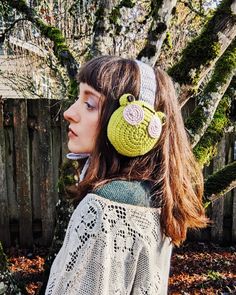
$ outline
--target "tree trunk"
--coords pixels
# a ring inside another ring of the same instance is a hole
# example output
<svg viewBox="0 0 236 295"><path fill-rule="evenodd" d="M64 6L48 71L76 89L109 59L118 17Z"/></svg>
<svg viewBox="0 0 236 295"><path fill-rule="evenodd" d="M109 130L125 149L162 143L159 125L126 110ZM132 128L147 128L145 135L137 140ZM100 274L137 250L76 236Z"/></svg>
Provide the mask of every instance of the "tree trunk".
<svg viewBox="0 0 236 295"><path fill-rule="evenodd" d="M186 126L188 130L192 137L191 142L193 147L198 143L200 139L204 134L209 126L212 120L218 105L221 99L228 87L232 79L236 72L236 38L223 55L218 61L215 67L214 72L209 82L201 95L197 96L198 105L186 122Z"/></svg>
<svg viewBox="0 0 236 295"><path fill-rule="evenodd" d="M189 43L183 51L181 60L169 70L170 75L181 85L183 90L180 94L179 100L182 106L187 102L194 87L198 88L206 76L212 69L214 65L230 44L236 35L236 12L235 8L232 4L234 0L224 0L216 11L214 15L198 37Z"/></svg>
<svg viewBox="0 0 236 295"><path fill-rule="evenodd" d="M73 98L77 97L77 83L75 78L77 73L78 68L78 64L67 45L64 37L61 31L57 27L51 26L42 20L35 10L35 9L29 6L28 5L25 0L17 1L19 0L4 0L6 4L15 9L22 14L23 14L26 19L34 24L38 28L40 32L43 37L48 38L54 43L53 50L55 55L62 67L64 67L67 71L69 82L68 89L69 87L68 94L69 98Z"/></svg>
<svg viewBox="0 0 236 295"><path fill-rule="evenodd" d="M229 125L229 120L227 115L230 109L231 104L231 100L230 96L225 96L220 102L216 111L213 119L210 125L206 131L204 135L198 143L193 149L193 151L198 161L202 166L204 165L208 165L212 159L217 153L217 145L218 143L221 139L224 133L225 128Z"/></svg>
<svg viewBox="0 0 236 295"><path fill-rule="evenodd" d="M211 237L213 241L218 242L222 242L223 240L223 229L224 209L224 201L221 197L221 199L216 199L212 201L212 212L211 219L213 222L213 224L211 228ZM224 135L221 141L220 140L219 146L218 148L220 152L214 160L213 163L213 169L214 171L218 171L220 169L225 166L225 137ZM226 179L224 176L224 180Z"/></svg>
<svg viewBox="0 0 236 295"><path fill-rule="evenodd" d="M215 201L220 198L224 195L231 190L236 187L236 161L234 161L216 172L207 179L205 183L205 197L206 199L211 201Z"/></svg>
<svg viewBox="0 0 236 295"><path fill-rule="evenodd" d="M138 55L138 59L142 60L147 63L153 66L156 64L159 56L163 42L166 38L166 34L172 14L173 9L176 5L177 1L175 0L168 0L160 2L157 6L156 1L152 1L153 11L153 19L152 24L149 30L145 47L140 51Z"/></svg>

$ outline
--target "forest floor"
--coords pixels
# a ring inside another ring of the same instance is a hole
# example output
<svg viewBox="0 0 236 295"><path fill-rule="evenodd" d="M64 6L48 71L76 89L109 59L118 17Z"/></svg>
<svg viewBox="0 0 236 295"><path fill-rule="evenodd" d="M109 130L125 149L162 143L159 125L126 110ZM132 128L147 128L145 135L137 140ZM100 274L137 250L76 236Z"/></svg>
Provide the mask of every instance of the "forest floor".
<svg viewBox="0 0 236 295"><path fill-rule="evenodd" d="M220 247L219 245L202 243L196 243L187 243L179 248L175 248L173 252L171 264L168 295L176 295L181 294L186 295L191 294L195 295L199 294L218 295L236 294L236 247ZM10 268L13 273L15 278L21 285L25 285L28 294L35 295L42 284L42 280L44 268L44 260L47 253L47 249L35 248L31 252L26 250L12 248L7 251L10 264Z"/></svg>

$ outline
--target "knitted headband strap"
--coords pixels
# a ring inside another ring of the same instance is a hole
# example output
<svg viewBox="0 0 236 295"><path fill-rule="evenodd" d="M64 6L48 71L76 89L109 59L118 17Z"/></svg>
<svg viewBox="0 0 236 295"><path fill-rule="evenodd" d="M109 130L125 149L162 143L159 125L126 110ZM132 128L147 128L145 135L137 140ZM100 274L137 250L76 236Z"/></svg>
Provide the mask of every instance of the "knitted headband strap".
<svg viewBox="0 0 236 295"><path fill-rule="evenodd" d="M139 67L141 83L140 84L140 90L139 99L148 103L153 106L154 106L155 102L156 89L157 85L156 82L156 78L155 73L152 67L140 61L136 60L135 61Z"/></svg>

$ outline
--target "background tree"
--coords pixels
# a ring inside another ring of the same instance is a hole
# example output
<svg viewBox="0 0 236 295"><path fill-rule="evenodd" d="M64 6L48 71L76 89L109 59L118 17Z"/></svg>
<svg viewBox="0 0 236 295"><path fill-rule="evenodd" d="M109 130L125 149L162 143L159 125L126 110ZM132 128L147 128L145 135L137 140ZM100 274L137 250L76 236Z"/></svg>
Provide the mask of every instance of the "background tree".
<svg viewBox="0 0 236 295"><path fill-rule="evenodd" d="M19 50L35 62L37 68L43 63L50 68L53 79L58 81L53 85L64 89L63 94L71 97L76 96L76 90L75 75L80 64L92 57L99 54L113 54L138 58L154 66L160 65L170 73L178 87L180 103L183 107L189 99L196 104L194 110L186 119L186 126L190 135L196 156L202 165L209 163L214 154L212 153L225 130L232 122L231 104L234 99L235 81L235 64L236 6L235 1L225 0L220 2L208 1L178 1L174 0L156 1L134 1L130 0L104 1L82 1L76 0L36 1L28 3L26 1L4 0L1 4L1 15L6 25L1 37L4 42L5 46L10 46L13 52L19 56ZM45 53L43 56L23 48L11 41L13 37L30 42ZM30 91L30 85L24 82Z"/></svg>
<svg viewBox="0 0 236 295"><path fill-rule="evenodd" d="M232 113L235 91L235 68L236 2L231 0L217 1L178 1L174 0L156 1L134 1L130 0L104 1L81 1L77 0L37 1L31 2L12 0L3 0L0 9L3 19L6 25L1 37L5 46L10 46L14 55L19 54L19 50L36 64L36 67L47 66L50 70L53 80L58 82L53 85L64 89L63 94L69 97L75 97L77 92L75 77L79 65L90 58L99 54L111 54L138 58L154 66L159 65L166 69L173 78L179 91L179 98L184 113L184 107L189 100L194 101L195 105L193 112L186 117L186 127L190 135L195 154L201 164L207 164L215 154L216 147L224 132L230 125L235 126ZM13 37L30 42L45 53L39 56L38 51L32 52L11 41ZM33 85L27 84L28 90Z"/></svg>
<svg viewBox="0 0 236 295"><path fill-rule="evenodd" d="M0 14L5 25L0 36L0 40L4 45L5 49L11 49L11 57L21 58L20 69L23 63L31 65L30 69L47 68L51 79L51 91L52 97L66 98L73 99L77 94L77 86L75 78L79 65L96 55L105 54L111 54L140 59L154 66L161 66L171 75L175 82L186 125L195 155L202 167L206 167L217 154L217 147L224 134L235 131L235 90L236 48L235 44L236 26L236 0L213 1L207 0L200 1L176 0L114 0L91 0L87 1L75 0L37 0L33 1L17 0L3 0L0 4ZM206 179L205 186L205 201L211 201L221 197L236 186L235 160ZM37 89L32 84L31 71L12 73L8 74L1 70L0 75L5 75L9 82L27 90L28 96L30 92L37 93ZM31 49L18 41L23 40L26 44L31 43Z"/></svg>

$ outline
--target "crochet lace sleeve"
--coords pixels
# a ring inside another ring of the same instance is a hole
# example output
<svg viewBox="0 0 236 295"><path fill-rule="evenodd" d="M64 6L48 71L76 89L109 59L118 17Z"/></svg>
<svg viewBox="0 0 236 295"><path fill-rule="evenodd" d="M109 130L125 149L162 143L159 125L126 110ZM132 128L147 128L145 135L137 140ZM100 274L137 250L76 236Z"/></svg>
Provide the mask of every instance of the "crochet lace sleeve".
<svg viewBox="0 0 236 295"><path fill-rule="evenodd" d="M138 295L145 294L150 295L155 294L159 294L160 286L160 273L158 268L155 264L155 257L152 251L157 251L157 247L152 247L154 240L159 240L156 233L151 234L153 220L149 220L142 212L140 213L133 209L129 209L121 204L97 197L91 193L85 197L73 213L68 227L63 245L56 258L52 266L45 295L109 295L113 294L118 295L124 295L133 294Z"/></svg>

